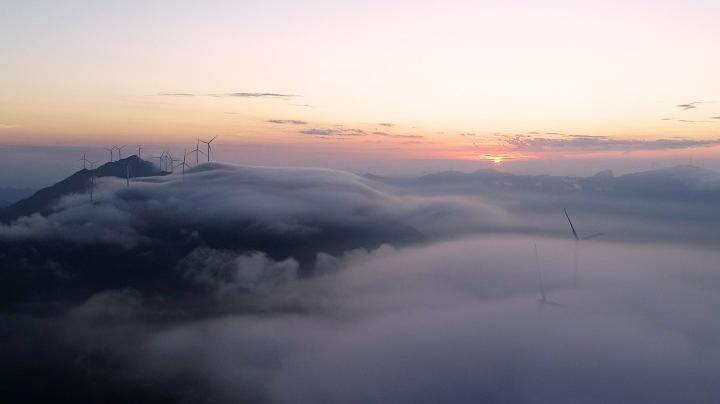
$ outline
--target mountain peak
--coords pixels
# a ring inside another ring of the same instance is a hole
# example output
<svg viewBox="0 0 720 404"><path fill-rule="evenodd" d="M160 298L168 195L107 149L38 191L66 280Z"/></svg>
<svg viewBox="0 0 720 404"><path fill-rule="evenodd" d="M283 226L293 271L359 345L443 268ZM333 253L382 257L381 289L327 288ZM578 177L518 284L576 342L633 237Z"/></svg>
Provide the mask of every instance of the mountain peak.
<svg viewBox="0 0 720 404"><path fill-rule="evenodd" d="M65 179L51 186L42 189L29 197L0 210L0 222L9 222L19 217L39 213L43 214L49 212L61 197L74 193L85 192L90 182L91 176L102 177L112 177L125 178L128 174L131 178L161 175L165 174L149 161L143 160L135 155L122 159L106 163L95 169L88 169L84 168L74 173Z"/></svg>

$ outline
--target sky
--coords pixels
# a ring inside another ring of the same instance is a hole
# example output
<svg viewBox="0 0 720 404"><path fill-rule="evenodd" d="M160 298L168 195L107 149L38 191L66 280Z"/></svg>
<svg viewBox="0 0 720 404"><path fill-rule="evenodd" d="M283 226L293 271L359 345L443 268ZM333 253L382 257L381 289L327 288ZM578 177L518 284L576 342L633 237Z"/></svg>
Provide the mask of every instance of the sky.
<svg viewBox="0 0 720 404"><path fill-rule="evenodd" d="M217 157L234 162L331 166L356 170L414 171L391 168L404 162L418 172L435 166L417 161L444 161L444 167L503 165L508 169L550 172L560 164L567 173L587 174L571 162L598 161L592 168L627 168L640 158L643 167L680 161L705 160L708 166L720 167L720 55L718 51L720 4L710 0L672 1L393 1L185 1L4 1L0 22L0 87L0 151L4 156L19 146L36 146L31 157L41 168L58 167L47 155L47 147L63 147L73 151L84 148L102 158L100 147L110 144L145 144L149 152L193 148L196 139L218 136ZM51 180L45 177L31 180L36 184Z"/></svg>

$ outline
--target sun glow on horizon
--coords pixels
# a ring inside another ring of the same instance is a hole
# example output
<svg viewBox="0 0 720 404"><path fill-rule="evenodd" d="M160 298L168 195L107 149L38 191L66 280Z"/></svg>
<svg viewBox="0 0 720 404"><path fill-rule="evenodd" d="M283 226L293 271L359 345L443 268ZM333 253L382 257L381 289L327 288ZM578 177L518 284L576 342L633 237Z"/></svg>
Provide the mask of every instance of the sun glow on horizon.
<svg viewBox="0 0 720 404"><path fill-rule="evenodd" d="M509 154L483 154L482 157L484 159L491 162L495 165L500 165L504 162L511 160L515 160L517 158Z"/></svg>

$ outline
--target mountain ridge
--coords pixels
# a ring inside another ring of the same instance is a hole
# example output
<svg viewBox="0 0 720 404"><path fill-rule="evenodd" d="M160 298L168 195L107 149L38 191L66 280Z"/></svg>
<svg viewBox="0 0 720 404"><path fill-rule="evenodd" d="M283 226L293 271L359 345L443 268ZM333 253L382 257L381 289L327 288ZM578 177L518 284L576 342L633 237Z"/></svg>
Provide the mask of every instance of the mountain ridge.
<svg viewBox="0 0 720 404"><path fill-rule="evenodd" d="M149 161L144 160L134 155L116 161L108 162L95 169L88 169L84 168L74 173L68 177L50 186L41 189L30 196L14 203L0 210L0 222L9 222L23 216L31 215L35 213L46 214L50 212L52 208L63 196L75 193L85 192L88 188L91 176L100 177L111 177L124 178L128 175L127 168L130 167L129 178L146 177L165 174Z"/></svg>

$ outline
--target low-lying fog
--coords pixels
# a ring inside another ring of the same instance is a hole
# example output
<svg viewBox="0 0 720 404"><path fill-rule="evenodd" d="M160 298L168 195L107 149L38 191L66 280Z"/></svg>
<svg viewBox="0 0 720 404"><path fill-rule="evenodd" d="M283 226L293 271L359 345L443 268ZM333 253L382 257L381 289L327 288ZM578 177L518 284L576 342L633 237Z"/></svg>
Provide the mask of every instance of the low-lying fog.
<svg viewBox="0 0 720 404"><path fill-rule="evenodd" d="M717 249L719 175L685 168L653 174L653 186L634 187L635 178L609 177L590 179L498 177L436 177L399 181L326 170L203 165L186 174L137 180L126 190L121 180L101 179L94 205L84 194L67 196L52 215L27 217L0 228L6 297L0 319L1 394L13 401L47 400L124 402L419 403L603 403L720 402L720 315L720 253ZM562 210L566 206L581 236L603 231L602 237L576 242Z"/></svg>

